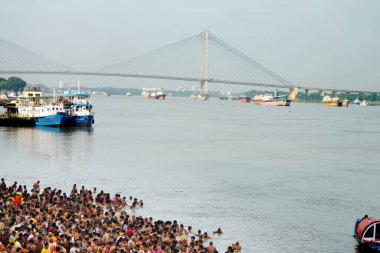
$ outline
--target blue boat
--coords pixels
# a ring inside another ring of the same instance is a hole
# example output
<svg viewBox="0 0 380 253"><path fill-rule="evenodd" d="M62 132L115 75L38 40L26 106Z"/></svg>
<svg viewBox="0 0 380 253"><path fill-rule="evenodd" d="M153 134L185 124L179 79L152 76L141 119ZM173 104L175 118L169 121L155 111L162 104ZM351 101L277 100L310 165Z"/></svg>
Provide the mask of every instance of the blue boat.
<svg viewBox="0 0 380 253"><path fill-rule="evenodd" d="M66 124L67 126L76 127L91 127L94 123L94 114L93 107L90 101L91 94L88 92L80 91L79 89L72 91L66 91L63 96L64 98L64 103L67 114L69 118Z"/></svg>
<svg viewBox="0 0 380 253"><path fill-rule="evenodd" d="M66 126L68 123L69 117L67 113L59 112L54 115L50 115L48 116L35 118L35 125L38 126L56 126L54 127Z"/></svg>

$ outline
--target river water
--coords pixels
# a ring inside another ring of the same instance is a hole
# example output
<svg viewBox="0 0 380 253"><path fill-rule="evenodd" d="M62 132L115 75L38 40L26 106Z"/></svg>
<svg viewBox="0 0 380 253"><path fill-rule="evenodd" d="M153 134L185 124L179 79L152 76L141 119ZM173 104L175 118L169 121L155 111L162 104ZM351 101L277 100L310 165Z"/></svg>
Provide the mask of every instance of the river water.
<svg viewBox="0 0 380 253"><path fill-rule="evenodd" d="M227 246L239 240L244 252L356 252L357 244L352 235L355 218L366 214L379 218L380 212L378 197L380 192L380 107L365 107L333 108L312 104L295 103L288 107L267 107L233 101L211 100L207 102L193 101L186 98L169 98L165 101L145 100L139 97L112 96L108 97L95 96L93 102L96 113L94 129L6 128L0 127L0 163L1 175L10 183L15 180L22 184L30 185L37 180L41 180L41 186L53 186L68 191L74 183L105 190L112 193L119 192L127 196L131 195L144 200L144 207L135 211L137 215L152 216L156 219L175 219L184 224L211 233L220 226L224 232L222 236L215 236L213 240L219 251L224 252Z"/></svg>

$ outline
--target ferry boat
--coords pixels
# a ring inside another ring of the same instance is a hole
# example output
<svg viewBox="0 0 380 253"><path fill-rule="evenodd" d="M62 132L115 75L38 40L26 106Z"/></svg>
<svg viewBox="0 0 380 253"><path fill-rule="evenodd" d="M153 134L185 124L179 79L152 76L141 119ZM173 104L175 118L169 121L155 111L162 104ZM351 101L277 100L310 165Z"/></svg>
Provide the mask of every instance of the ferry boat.
<svg viewBox="0 0 380 253"><path fill-rule="evenodd" d="M208 100L209 97L208 94L200 94L198 95L192 95L189 97L193 100L201 101L205 101Z"/></svg>
<svg viewBox="0 0 380 253"><path fill-rule="evenodd" d="M375 219L369 218L366 214L364 217L360 219L360 218L356 220L354 231L354 236L357 240L360 246L374 250L379 251L380 251L380 221L379 219Z"/></svg>
<svg viewBox="0 0 380 253"><path fill-rule="evenodd" d="M269 106L290 106L291 100L286 99L285 97L286 95L279 96L279 92L277 88L274 93L274 95L268 94L266 94L260 98L261 102L260 101L260 105Z"/></svg>
<svg viewBox="0 0 380 253"><path fill-rule="evenodd" d="M267 102L275 100L274 99L273 95L271 94L261 94L259 95L255 95L253 98L253 104L260 105L262 101L263 102Z"/></svg>
<svg viewBox="0 0 380 253"><path fill-rule="evenodd" d="M324 96L321 102L321 105L326 106L333 106L338 107L340 103L340 99L339 97L335 97L331 98L331 97L327 95L325 96Z"/></svg>
<svg viewBox="0 0 380 253"><path fill-rule="evenodd" d="M273 106L290 106L291 100L290 100L283 98L275 98L274 100L270 101L263 101L259 104L261 105L265 105L264 106L268 105Z"/></svg>
<svg viewBox="0 0 380 253"><path fill-rule="evenodd" d="M93 107L90 100L91 95L90 92L81 91L79 88L78 90L74 90L66 91L63 95L64 100L63 100L65 108L69 117L66 125L73 127L91 127L94 123L94 114Z"/></svg>
<svg viewBox="0 0 380 253"><path fill-rule="evenodd" d="M127 92L126 95L127 96L129 97L133 95L129 92Z"/></svg>
<svg viewBox="0 0 380 253"><path fill-rule="evenodd" d="M166 96L167 95L163 92L162 88L143 88L142 95L143 98L157 99L161 100L165 100Z"/></svg>

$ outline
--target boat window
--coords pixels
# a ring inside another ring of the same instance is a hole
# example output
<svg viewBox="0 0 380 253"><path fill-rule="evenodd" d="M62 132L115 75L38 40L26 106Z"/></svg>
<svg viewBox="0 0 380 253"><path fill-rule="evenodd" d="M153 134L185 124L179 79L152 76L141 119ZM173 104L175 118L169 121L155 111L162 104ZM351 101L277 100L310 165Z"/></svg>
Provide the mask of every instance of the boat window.
<svg viewBox="0 0 380 253"><path fill-rule="evenodd" d="M374 225L371 225L370 227L365 233L363 238L366 239L372 239L374 235Z"/></svg>
<svg viewBox="0 0 380 253"><path fill-rule="evenodd" d="M376 224L375 235L375 241L380 241L380 223L378 223Z"/></svg>

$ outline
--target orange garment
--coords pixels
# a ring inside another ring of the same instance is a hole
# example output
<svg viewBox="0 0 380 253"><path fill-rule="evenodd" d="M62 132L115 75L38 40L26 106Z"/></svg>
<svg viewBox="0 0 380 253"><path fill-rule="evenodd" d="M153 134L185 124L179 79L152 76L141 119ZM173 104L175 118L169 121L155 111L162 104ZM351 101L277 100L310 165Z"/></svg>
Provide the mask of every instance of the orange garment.
<svg viewBox="0 0 380 253"><path fill-rule="evenodd" d="M21 197L17 195L14 199L13 202L14 205L20 206L21 204Z"/></svg>

